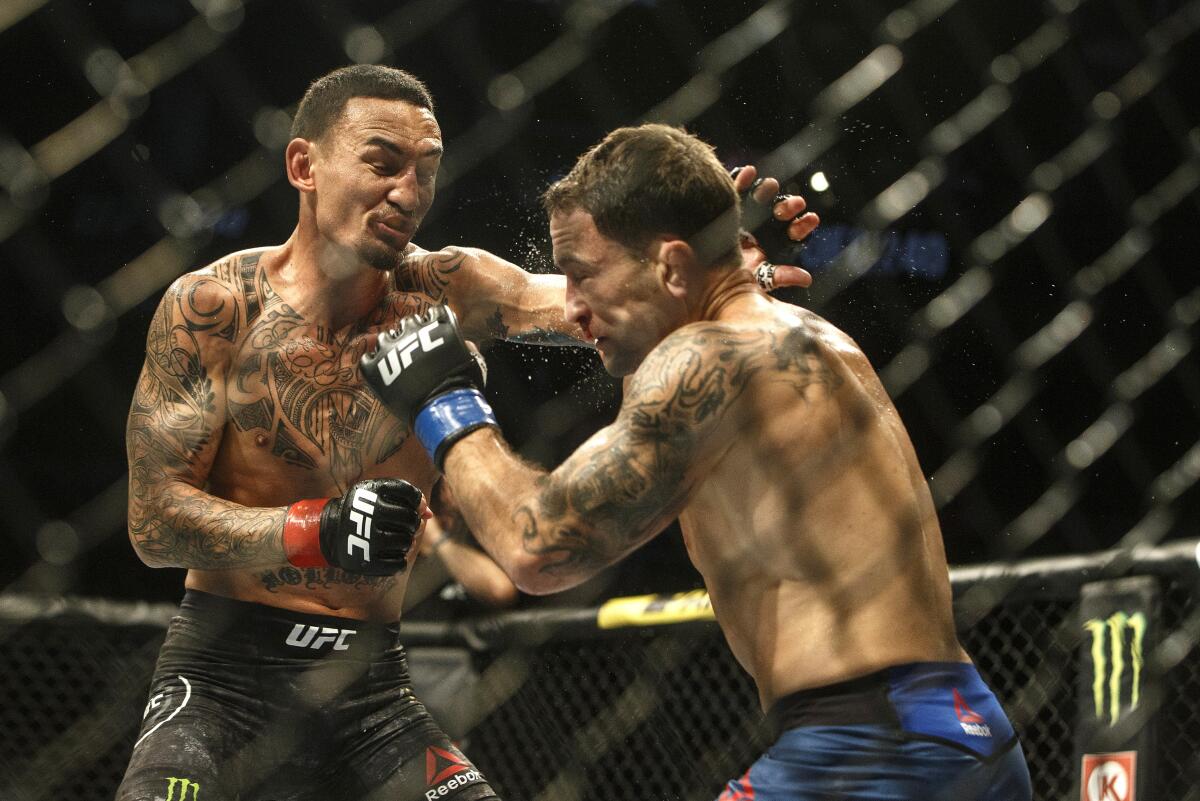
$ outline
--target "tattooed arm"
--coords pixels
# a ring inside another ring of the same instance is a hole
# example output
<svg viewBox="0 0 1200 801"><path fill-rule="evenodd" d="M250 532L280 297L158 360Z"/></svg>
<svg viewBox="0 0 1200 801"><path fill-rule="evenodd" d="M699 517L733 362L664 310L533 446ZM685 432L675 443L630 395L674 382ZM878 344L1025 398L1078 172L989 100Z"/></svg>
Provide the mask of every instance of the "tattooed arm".
<svg viewBox="0 0 1200 801"><path fill-rule="evenodd" d="M473 533L523 591L540 594L565 589L589 578L657 534L684 509L692 488L728 445L733 429L728 423L751 376L761 369L762 355L771 346L767 333L738 333L722 325L698 324L682 328L660 343L634 374L616 421L593 436L555 470L548 473L521 462L493 428L480 429L459 440L449 452L444 470Z"/></svg>
<svg viewBox="0 0 1200 801"><path fill-rule="evenodd" d="M577 325L566 323L564 319L565 279L561 274L534 274L486 251L464 247L449 247L433 252L415 248L408 254L404 268L397 275L398 288L423 292L439 302L446 301L455 312L465 337L475 341L498 339L550 345L588 345L580 340L581 332Z"/></svg>
<svg viewBox="0 0 1200 801"><path fill-rule="evenodd" d="M412 246L397 277L398 288L427 294L436 302L446 301L454 310L465 337L475 341L494 339L549 345L593 345L580 339L582 332L578 326L564 319L566 280L561 274L535 274L484 250L465 247L449 247L433 252ZM813 278L803 268L776 264L774 279L776 287L809 286ZM741 244L742 268L753 274L765 256L752 238L743 237ZM786 234L798 242L808 236L818 223L817 216L809 212L792 223ZM798 196L788 196L774 205L780 218L792 217L804 211L804 200ZM752 167L738 177L739 187L747 189L755 174Z"/></svg>
<svg viewBox="0 0 1200 801"><path fill-rule="evenodd" d="M147 339L146 360L134 393L127 425L127 450L129 465L129 536L140 558L149 566L213 569L275 565L285 562L281 540L286 508L248 508L217 498L203 490L225 426L225 372L241 319L238 300L228 285L203 271L180 277L167 291L152 320Z"/></svg>

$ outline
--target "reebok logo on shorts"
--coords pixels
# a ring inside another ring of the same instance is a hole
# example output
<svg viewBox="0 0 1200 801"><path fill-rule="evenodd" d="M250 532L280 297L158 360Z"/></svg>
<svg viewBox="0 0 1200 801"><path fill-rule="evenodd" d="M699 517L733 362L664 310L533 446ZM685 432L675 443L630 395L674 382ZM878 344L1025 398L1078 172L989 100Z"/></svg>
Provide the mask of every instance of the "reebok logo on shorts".
<svg viewBox="0 0 1200 801"><path fill-rule="evenodd" d="M425 793L426 800L431 801L449 794L455 789L482 781L482 775L460 756L446 749L431 746L426 749L426 782L429 787Z"/></svg>
<svg viewBox="0 0 1200 801"><path fill-rule="evenodd" d="M964 733L971 736L984 737L991 737L992 733L984 718L970 707L957 689L952 688L955 712Z"/></svg>

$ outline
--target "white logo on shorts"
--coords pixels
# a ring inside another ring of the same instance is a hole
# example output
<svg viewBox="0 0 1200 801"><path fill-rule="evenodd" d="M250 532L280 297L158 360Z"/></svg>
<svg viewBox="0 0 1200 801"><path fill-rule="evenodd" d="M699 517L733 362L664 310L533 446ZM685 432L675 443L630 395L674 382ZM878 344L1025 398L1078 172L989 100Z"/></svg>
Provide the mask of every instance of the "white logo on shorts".
<svg viewBox="0 0 1200 801"><path fill-rule="evenodd" d="M321 627L296 623L285 641L287 645L302 648L317 650L332 643L334 650L348 650L346 639L357 632L353 629L342 629L331 627Z"/></svg>
<svg viewBox="0 0 1200 801"><path fill-rule="evenodd" d="M181 675L176 676L184 686L184 697L177 707L165 718L157 723L140 737L135 744L134 749L146 738L172 719L187 705L191 696L191 683ZM150 698L145 709L143 718L144 720L154 711L158 710L164 703L164 697L167 693L159 693Z"/></svg>
<svg viewBox="0 0 1200 801"><path fill-rule="evenodd" d="M965 734L978 737L991 737L992 733L989 726L986 724L960 722L960 725Z"/></svg>

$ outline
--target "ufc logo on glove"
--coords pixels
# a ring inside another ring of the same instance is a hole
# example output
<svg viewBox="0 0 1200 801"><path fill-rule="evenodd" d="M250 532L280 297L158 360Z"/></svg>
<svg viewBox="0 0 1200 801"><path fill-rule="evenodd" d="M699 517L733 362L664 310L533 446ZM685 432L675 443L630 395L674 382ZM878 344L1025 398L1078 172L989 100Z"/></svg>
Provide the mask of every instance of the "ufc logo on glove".
<svg viewBox="0 0 1200 801"><path fill-rule="evenodd" d="M378 370L385 386L390 386L403 370L411 366L413 359L413 351L419 346L423 352L429 352L444 344L444 337L432 338L431 331L440 325L440 320L434 320L399 340L378 363Z"/></svg>
<svg viewBox="0 0 1200 801"><path fill-rule="evenodd" d="M352 555L355 548L361 550L363 561L370 562L370 545L372 517L378 497L376 493L360 487L354 492L348 517L355 527L356 533L348 536L346 542L346 551L348 555Z"/></svg>
<svg viewBox="0 0 1200 801"><path fill-rule="evenodd" d="M361 575L394 575L406 569L408 552L422 524L423 495L417 487L401 479L387 478L372 478L358 481L341 497L310 499L294 502L287 510L283 533L284 552L288 562L297 567L336 567Z"/></svg>
<svg viewBox="0 0 1200 801"><path fill-rule="evenodd" d="M376 348L362 357L360 364L366 384L394 414L409 421L417 437L440 471L447 450L454 442L477 428L496 425L496 419L481 391L486 381L486 364L478 351L471 348L463 337L454 314L448 306L438 305L424 314L404 317L398 327L380 333Z"/></svg>

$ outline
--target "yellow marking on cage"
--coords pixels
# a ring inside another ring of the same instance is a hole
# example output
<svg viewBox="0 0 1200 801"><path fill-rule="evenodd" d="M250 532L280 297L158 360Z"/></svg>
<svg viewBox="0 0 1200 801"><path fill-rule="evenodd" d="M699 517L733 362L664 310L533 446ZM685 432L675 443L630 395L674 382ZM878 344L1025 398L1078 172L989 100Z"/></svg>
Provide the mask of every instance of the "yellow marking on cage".
<svg viewBox="0 0 1200 801"><path fill-rule="evenodd" d="M704 589L670 595L654 595L636 596L612 599L602 604L597 617L597 626L602 629L636 626L665 625L692 621L715 620L710 598Z"/></svg>
<svg viewBox="0 0 1200 801"><path fill-rule="evenodd" d="M1105 619L1095 618L1083 622L1083 628L1092 634L1091 655L1093 671L1092 688L1096 719L1105 717L1104 698L1107 683L1109 726L1116 725L1121 715L1122 703L1122 686L1126 665L1125 650L1127 629L1131 632L1129 662L1132 667L1130 709L1136 709L1139 703L1141 675L1144 665L1144 643L1147 631L1148 622L1144 613L1127 614L1118 610Z"/></svg>
<svg viewBox="0 0 1200 801"><path fill-rule="evenodd" d="M1128 617L1122 612L1117 612L1110 616L1107 621L1111 639L1111 665L1109 683L1109 692L1111 716L1111 723L1115 724L1119 717L1121 692L1121 680L1125 664L1123 651L1124 647L1124 628Z"/></svg>
<svg viewBox="0 0 1200 801"><path fill-rule="evenodd" d="M1133 639L1131 645L1131 653L1133 670L1132 677L1131 708L1137 708L1139 703L1141 671L1144 665L1143 650L1147 624L1145 615L1141 612L1137 612L1129 617L1127 622L1133 633Z"/></svg>
<svg viewBox="0 0 1200 801"><path fill-rule="evenodd" d="M1104 678L1107 672L1105 645L1105 621L1097 619L1090 619L1084 623L1084 628L1092 633L1091 658L1092 656L1093 678L1092 688L1094 697L1095 715L1098 719L1103 714L1104 690Z"/></svg>

